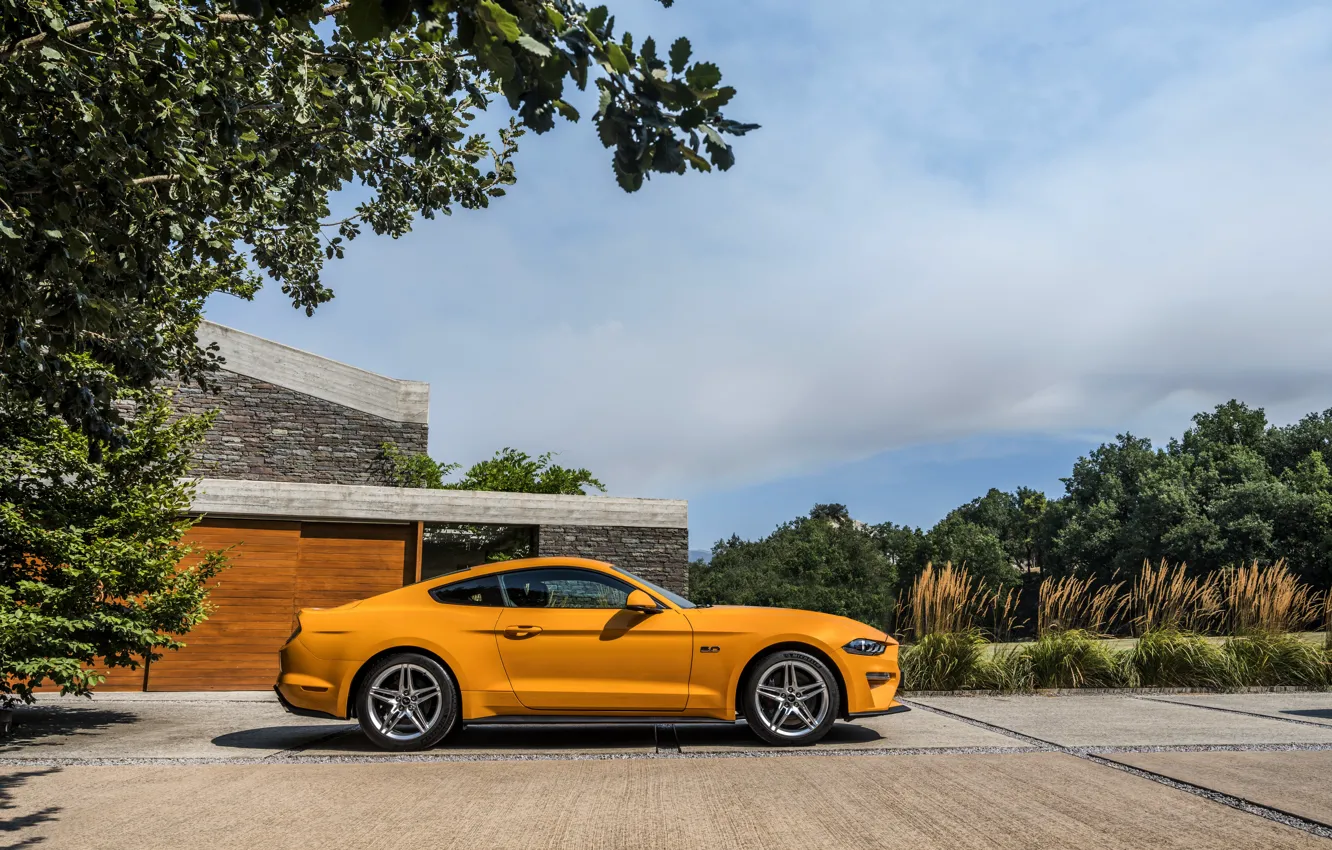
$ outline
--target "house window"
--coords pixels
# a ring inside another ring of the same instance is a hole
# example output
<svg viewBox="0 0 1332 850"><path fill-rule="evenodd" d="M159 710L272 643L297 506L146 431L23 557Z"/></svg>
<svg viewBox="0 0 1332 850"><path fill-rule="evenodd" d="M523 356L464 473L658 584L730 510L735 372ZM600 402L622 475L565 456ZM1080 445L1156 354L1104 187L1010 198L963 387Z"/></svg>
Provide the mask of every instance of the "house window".
<svg viewBox="0 0 1332 850"><path fill-rule="evenodd" d="M423 528L421 562L421 579L424 580L487 563L535 556L537 549L537 527L528 525L488 525L445 523L425 523Z"/></svg>

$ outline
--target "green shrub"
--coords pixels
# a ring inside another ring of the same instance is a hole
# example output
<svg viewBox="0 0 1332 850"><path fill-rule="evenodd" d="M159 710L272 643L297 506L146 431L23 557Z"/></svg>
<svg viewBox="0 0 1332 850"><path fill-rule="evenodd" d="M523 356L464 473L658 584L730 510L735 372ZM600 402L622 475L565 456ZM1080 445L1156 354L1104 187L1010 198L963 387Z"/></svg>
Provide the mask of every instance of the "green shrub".
<svg viewBox="0 0 1332 850"><path fill-rule="evenodd" d="M1036 688L1117 687L1124 685L1124 672L1115 655L1106 645L1087 632L1079 629L1047 633L1021 651L1030 669L1031 680Z"/></svg>
<svg viewBox="0 0 1332 850"><path fill-rule="evenodd" d="M899 657L902 675L903 690L960 690L975 687L978 679L989 662L985 657L986 642L977 629L960 632L926 634L915 643L903 648Z"/></svg>
<svg viewBox="0 0 1332 850"><path fill-rule="evenodd" d="M1133 649L1125 653L1132 684L1145 687L1203 687L1223 689L1240 684L1234 660L1221 649L1195 634L1171 630L1161 630L1145 633Z"/></svg>
<svg viewBox="0 0 1332 850"><path fill-rule="evenodd" d="M1240 684L1258 686L1291 686L1324 687L1332 683L1332 658L1326 651L1291 634L1268 634L1256 633L1226 640L1223 651L1232 661Z"/></svg>
<svg viewBox="0 0 1332 850"><path fill-rule="evenodd" d="M984 659L977 669L975 687L981 689L1004 691L1021 691L1030 690L1034 687L1031 663L1024 651L1017 647L1008 647L994 652L988 659Z"/></svg>

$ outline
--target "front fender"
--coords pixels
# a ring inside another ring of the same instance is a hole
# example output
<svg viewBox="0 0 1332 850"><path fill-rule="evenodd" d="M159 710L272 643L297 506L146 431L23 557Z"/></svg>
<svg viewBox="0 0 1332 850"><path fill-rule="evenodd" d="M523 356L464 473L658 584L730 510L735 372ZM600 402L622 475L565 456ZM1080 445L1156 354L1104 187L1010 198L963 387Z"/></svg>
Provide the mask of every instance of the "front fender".
<svg viewBox="0 0 1332 850"><path fill-rule="evenodd" d="M785 633L764 637L758 645L747 651L747 656L743 662L735 665L726 691L727 695L726 711L733 717L740 709L737 698L742 680L758 658L782 646L798 650L801 646L815 648L831 663L840 679L844 697L851 679L851 672L841 654L840 647L834 647L821 637L800 633Z"/></svg>

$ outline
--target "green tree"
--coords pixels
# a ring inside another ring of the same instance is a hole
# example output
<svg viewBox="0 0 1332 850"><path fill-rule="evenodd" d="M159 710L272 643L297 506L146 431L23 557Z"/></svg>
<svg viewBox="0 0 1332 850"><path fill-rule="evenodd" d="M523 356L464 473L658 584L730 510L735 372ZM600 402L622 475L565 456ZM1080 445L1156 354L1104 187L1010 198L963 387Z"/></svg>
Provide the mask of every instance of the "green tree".
<svg viewBox="0 0 1332 850"><path fill-rule="evenodd" d="M1066 496L1051 512L1051 560L1055 572L1095 573L1105 578L1134 574L1145 561L1185 562L1197 571L1211 571L1255 560L1266 564L1285 557L1302 578L1325 587L1332 579L1332 541L1328 519L1332 517L1332 489L1322 451L1328 439L1328 414L1314 415L1286 428L1270 426L1263 410L1232 401L1195 416L1193 426L1162 449L1153 449L1149 441L1125 435L1079 460L1066 484Z"/></svg>
<svg viewBox="0 0 1332 850"><path fill-rule="evenodd" d="M930 560L931 555L925 532L918 528L914 528L904 525L899 526L891 522L885 522L871 527L870 531L877 545L893 567L897 578L899 596L902 588L909 586Z"/></svg>
<svg viewBox="0 0 1332 850"><path fill-rule="evenodd" d="M635 191L650 174L729 168L735 158L726 139L754 128L726 118L722 110L734 94L713 63L693 60L688 40L678 39L660 55L655 41L616 33L608 10L571 1L457 0L447 3L355 0L322 7L306 0L220 2L216 0L0 0L0 389L18 400L37 401L101 443L114 440L119 420L112 386L141 390L173 377L204 380L215 363L194 341L204 299L218 291L250 298L269 277L307 314L333 295L319 280L324 261L339 257L362 230L398 237L418 218L485 206L515 181L511 157L522 129L546 132L558 116L578 120L565 86L598 89L594 124L621 187ZM516 117L494 140L469 132L473 119L498 94ZM363 187L367 196L348 217L331 218L328 195L349 184Z"/></svg>
<svg viewBox="0 0 1332 850"><path fill-rule="evenodd" d="M950 562L956 566L963 566L986 585L991 587L1016 585L1019 576L999 536L986 527L966 520L954 513L940 522L925 535L925 544L932 563L939 565Z"/></svg>
<svg viewBox="0 0 1332 850"><path fill-rule="evenodd" d="M604 492L605 486L585 468L567 468L551 463L555 453L547 452L534 458L526 453L507 447L496 452L494 457L478 462L470 467L458 481L446 482L444 478L460 468L461 464L436 462L423 453L404 453L391 442L381 445L381 459L385 476L393 486L422 488L574 495L585 495L588 487Z"/></svg>
<svg viewBox="0 0 1332 850"><path fill-rule="evenodd" d="M846 616L879 627L886 627L894 605L896 567L882 551L869 528L851 519L844 506L818 505L807 516L785 523L761 541L744 541L736 537L716 543L710 563L695 561L690 568L691 596L698 602L809 609Z"/></svg>
<svg viewBox="0 0 1332 850"><path fill-rule="evenodd" d="M95 462L90 459L88 437L32 403L3 399L0 405L0 700L31 697L32 689L50 682L66 693L85 694L101 680L100 668L137 665L139 659L181 646L180 637L205 616L206 583L223 565L221 553L193 553L178 541L195 520L187 517L192 487L181 481L189 466L190 452L210 423L202 417L171 419L166 397L158 393L133 393L125 397L136 404L122 443Z"/></svg>
<svg viewBox="0 0 1332 850"><path fill-rule="evenodd" d="M585 495L588 487L604 492L605 486L585 468L568 468L550 463L554 454L548 451L533 459L527 453L506 447L496 453L494 457L477 463L470 467L459 481L444 485L449 489L576 495Z"/></svg>

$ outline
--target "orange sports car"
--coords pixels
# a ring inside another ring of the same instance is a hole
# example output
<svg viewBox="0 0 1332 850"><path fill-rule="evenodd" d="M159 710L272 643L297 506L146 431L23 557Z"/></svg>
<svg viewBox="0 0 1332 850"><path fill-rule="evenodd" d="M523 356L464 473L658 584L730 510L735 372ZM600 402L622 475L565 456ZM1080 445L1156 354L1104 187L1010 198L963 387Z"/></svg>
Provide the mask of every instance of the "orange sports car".
<svg viewBox="0 0 1332 850"><path fill-rule="evenodd" d="M803 745L819 741L839 717L847 720L907 710L894 700L899 678L896 641L877 629L839 616L798 610L700 605L604 562L570 558L542 558L493 563L419 583L332 609L302 609L295 632L281 650L277 695L287 709L296 713L357 720L368 738L386 750L418 750L433 746L462 724L541 723L733 723L742 716L758 736L775 745Z"/></svg>

